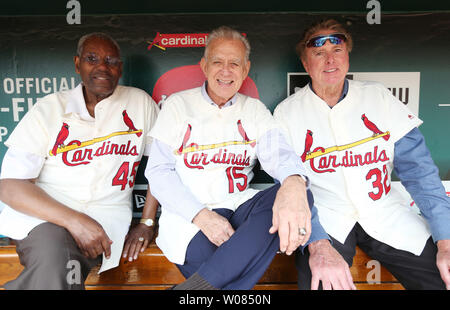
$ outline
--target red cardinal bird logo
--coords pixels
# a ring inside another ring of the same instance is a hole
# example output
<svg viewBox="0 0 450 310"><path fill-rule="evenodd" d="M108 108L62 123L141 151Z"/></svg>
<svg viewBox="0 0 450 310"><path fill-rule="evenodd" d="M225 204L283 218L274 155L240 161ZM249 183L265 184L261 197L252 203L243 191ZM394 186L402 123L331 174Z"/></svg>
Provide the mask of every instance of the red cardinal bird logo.
<svg viewBox="0 0 450 310"><path fill-rule="evenodd" d="M307 130L307 131L305 139L305 146L303 154L301 156L302 161L305 162L306 158L306 156L310 153L310 149L313 143L313 134L311 130Z"/></svg>
<svg viewBox="0 0 450 310"><path fill-rule="evenodd" d="M188 123L188 127L183 139L182 144L180 147L178 151L178 154L182 154L183 150L186 146L188 140L189 140L192 128L193 127L189 124Z"/></svg>
<svg viewBox="0 0 450 310"><path fill-rule="evenodd" d="M250 142L250 140L247 135L242 125L241 120L238 120L237 122L238 130L240 134L245 141L246 142ZM254 141L250 143L251 147L254 147L256 145L256 141Z"/></svg>
<svg viewBox="0 0 450 310"><path fill-rule="evenodd" d="M125 123L129 129L129 131L137 131L137 130L134 125L132 120L129 117L125 109L122 114L123 115L123 119ZM137 137L140 137L142 134L142 132L138 132L136 133Z"/></svg>
<svg viewBox="0 0 450 310"><path fill-rule="evenodd" d="M366 117L365 114L362 114L361 118L363 121L366 127L373 132L373 136L381 134L383 134L383 132L379 130L377 126ZM381 137L387 141L388 141L390 137L389 133L388 135Z"/></svg>
<svg viewBox="0 0 450 310"><path fill-rule="evenodd" d="M69 126L67 123L63 123L63 124L60 131L57 136L56 141L52 150L52 153L55 157L57 154L57 149L60 147L64 147L64 142L68 136L69 134Z"/></svg>
<svg viewBox="0 0 450 310"><path fill-rule="evenodd" d="M160 37L161 37L160 33L158 31L153 41L147 41L147 43L151 44L146 48L149 50L151 50L152 47L155 46L161 49L162 50L166 50L166 48L162 46Z"/></svg>

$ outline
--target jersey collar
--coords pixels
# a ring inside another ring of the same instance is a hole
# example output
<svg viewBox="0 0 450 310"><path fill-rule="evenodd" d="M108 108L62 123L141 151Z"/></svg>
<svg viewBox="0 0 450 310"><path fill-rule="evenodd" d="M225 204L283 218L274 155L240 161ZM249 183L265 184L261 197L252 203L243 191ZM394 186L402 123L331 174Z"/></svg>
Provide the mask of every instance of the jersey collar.
<svg viewBox="0 0 450 310"><path fill-rule="evenodd" d="M340 97L338 101L338 103L343 100L346 96L348 92L349 84L348 80L346 79L345 78L343 89ZM312 91L316 94L312 87L312 83L310 83L308 84L311 90ZM330 108L332 108L331 106Z"/></svg>
<svg viewBox="0 0 450 310"><path fill-rule="evenodd" d="M207 82L208 81L205 81L202 86L201 89L202 94L204 99L209 103L218 107L218 106L209 96L206 90ZM236 92L236 94L234 96L221 107L222 108L228 107L232 105L236 102L238 97Z"/></svg>
<svg viewBox="0 0 450 310"><path fill-rule="evenodd" d="M86 106L83 94L83 89L82 82L74 88L68 91L68 99L67 105L65 111L66 115L72 113L78 115L82 120L89 121L96 121L89 113Z"/></svg>

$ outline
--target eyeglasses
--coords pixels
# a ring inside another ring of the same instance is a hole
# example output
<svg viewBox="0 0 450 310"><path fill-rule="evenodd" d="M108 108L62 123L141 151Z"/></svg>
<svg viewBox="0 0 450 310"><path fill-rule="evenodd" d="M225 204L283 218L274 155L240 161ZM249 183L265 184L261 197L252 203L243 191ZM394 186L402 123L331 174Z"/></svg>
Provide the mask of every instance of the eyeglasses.
<svg viewBox="0 0 450 310"><path fill-rule="evenodd" d="M83 60L91 65L97 65L101 63L102 59L98 56L95 54L88 54L87 56L81 57ZM121 62L120 58L116 57L106 56L107 57L103 58L103 62L109 67L117 67L119 66Z"/></svg>
<svg viewBox="0 0 450 310"><path fill-rule="evenodd" d="M339 33L335 33L337 34L332 34L324 36L320 36L314 37L310 39L306 42L306 47L319 47L323 46L326 42L328 40L333 44L337 45L341 44L347 40L345 34Z"/></svg>

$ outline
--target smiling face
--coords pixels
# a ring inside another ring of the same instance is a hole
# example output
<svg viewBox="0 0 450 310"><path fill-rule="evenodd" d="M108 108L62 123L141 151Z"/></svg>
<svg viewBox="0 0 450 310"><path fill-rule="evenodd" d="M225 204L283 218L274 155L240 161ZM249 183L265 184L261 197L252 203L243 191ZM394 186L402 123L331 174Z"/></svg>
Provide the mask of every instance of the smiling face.
<svg viewBox="0 0 450 310"><path fill-rule="evenodd" d="M102 38L94 37L90 37L83 43L82 55L74 57L75 67L76 71L80 76L83 82L85 98L86 102L97 102L111 95L116 87L122 74L122 61L116 62L120 57L119 52L112 42ZM93 59L99 59L98 64L93 64Z"/></svg>
<svg viewBox="0 0 450 310"><path fill-rule="evenodd" d="M329 88L343 87L344 81L349 68L349 51L345 42L337 45L331 43L328 39L322 47L310 47L305 49L304 55L301 60L305 69L312 79L313 90L318 91ZM322 30L313 34L311 38L323 35L327 35L335 33L337 31L329 30Z"/></svg>
<svg viewBox="0 0 450 310"><path fill-rule="evenodd" d="M210 97L217 105L221 106L233 97L237 93L248 74L250 67L250 61L246 60L246 50L243 42L239 40L233 39L218 38L211 42L208 47L207 57L201 59L200 65L208 81L207 88L207 92Z"/></svg>

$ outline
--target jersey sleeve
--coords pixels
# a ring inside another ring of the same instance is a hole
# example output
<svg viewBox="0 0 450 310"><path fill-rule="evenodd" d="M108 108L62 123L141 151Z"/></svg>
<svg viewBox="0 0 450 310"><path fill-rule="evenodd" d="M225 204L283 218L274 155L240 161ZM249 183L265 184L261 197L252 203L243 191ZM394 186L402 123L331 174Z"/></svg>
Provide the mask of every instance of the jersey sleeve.
<svg viewBox="0 0 450 310"><path fill-rule="evenodd" d="M255 105L256 106L255 111L255 123L257 127L257 138L258 140L263 136L269 131L278 127L273 117L273 116L269 110L262 102L258 101Z"/></svg>
<svg viewBox="0 0 450 310"><path fill-rule="evenodd" d="M146 145L147 145L151 144L153 139L152 138L149 134L152 128L155 124L160 110L159 109L155 101L148 95L147 94L146 98L148 109L147 107L147 112L146 121L147 119L146 126L146 133L147 131L146 140Z"/></svg>
<svg viewBox="0 0 450 310"><path fill-rule="evenodd" d="M290 145L293 145L292 140L292 138L288 129L288 122L286 118L286 112L285 112L287 104L283 104L281 103L275 108L273 116L276 123L279 127L281 132L284 136L287 141Z"/></svg>
<svg viewBox="0 0 450 310"><path fill-rule="evenodd" d="M171 212L178 214L190 223L197 214L204 206L196 199L187 186L183 184L179 176L175 170L175 159L169 147L157 139L154 140L145 172L145 175L149 183L153 195L163 207ZM180 205L181 200L183 202L181 207Z"/></svg>
<svg viewBox="0 0 450 310"><path fill-rule="evenodd" d="M149 134L151 138L157 139L163 142L169 146L175 148L179 133L180 120L176 106L180 99L175 96L170 96L165 102L162 108L159 113L155 123Z"/></svg>
<svg viewBox="0 0 450 310"><path fill-rule="evenodd" d="M394 96L392 94L388 89L384 88L383 91L383 98L387 101L388 107L386 116L390 125L390 135L393 140L393 142L397 142L399 140L414 128L420 126L423 122L415 115L411 112L409 108Z"/></svg>
<svg viewBox="0 0 450 310"><path fill-rule="evenodd" d="M262 167L268 174L281 183L289 176L298 174L303 178L309 188L309 182L306 176L307 174L303 164L290 145L287 144L284 137L279 129L275 127L275 129L268 131L257 146L257 155Z"/></svg>
<svg viewBox="0 0 450 310"><path fill-rule="evenodd" d="M9 178L16 179L33 179L38 177L41 170L45 161L45 157L40 156L12 147L7 150L3 159L1 171L0 179L5 179Z"/></svg>
<svg viewBox="0 0 450 310"><path fill-rule="evenodd" d="M46 157L47 153L47 149L49 142L49 137L48 128L46 125L45 116L41 111L41 106L43 102L38 102L31 110L27 112L23 118L15 128L5 143L6 146L16 148L22 151L43 157Z"/></svg>

